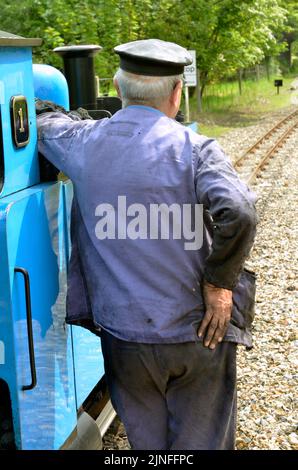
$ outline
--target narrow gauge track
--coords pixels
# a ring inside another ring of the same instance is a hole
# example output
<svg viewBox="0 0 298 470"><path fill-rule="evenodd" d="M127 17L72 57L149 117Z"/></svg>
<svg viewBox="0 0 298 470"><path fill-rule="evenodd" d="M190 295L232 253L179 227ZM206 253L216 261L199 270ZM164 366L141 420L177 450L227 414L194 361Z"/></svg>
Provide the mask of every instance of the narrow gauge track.
<svg viewBox="0 0 298 470"><path fill-rule="evenodd" d="M241 178L247 182L247 184L251 184L260 173L271 157L285 142L288 137L298 126L298 109L280 121L265 134L234 162L234 166L240 174ZM254 154L255 158L249 158ZM244 162L245 160L245 166L242 166Z"/></svg>

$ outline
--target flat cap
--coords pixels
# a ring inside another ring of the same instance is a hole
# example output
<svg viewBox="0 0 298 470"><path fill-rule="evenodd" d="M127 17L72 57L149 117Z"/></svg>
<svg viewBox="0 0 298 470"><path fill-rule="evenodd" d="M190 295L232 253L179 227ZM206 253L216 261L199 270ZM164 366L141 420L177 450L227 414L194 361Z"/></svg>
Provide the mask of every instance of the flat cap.
<svg viewBox="0 0 298 470"><path fill-rule="evenodd" d="M140 40L127 43L115 47L114 50L120 57L120 68L125 71L141 75L156 76L166 76L182 74L185 66L192 64L192 57L186 49L174 43L164 41L157 39L149 39L147 40Z"/></svg>

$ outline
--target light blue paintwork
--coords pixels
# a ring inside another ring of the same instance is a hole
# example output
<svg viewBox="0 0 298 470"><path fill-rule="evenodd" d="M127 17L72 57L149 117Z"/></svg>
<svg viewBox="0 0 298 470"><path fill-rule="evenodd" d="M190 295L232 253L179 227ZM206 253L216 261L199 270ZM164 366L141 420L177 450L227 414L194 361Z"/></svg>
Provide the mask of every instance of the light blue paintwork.
<svg viewBox="0 0 298 470"><path fill-rule="evenodd" d="M37 143L36 118L34 100L32 69L32 59L31 48L0 47L0 109L2 118L4 156L5 176L4 181L4 185L1 192L2 197L33 185L39 183L39 171L37 159ZM15 147L12 140L10 114L10 101L11 97L16 95L23 95L27 97L30 128L30 141L27 146L20 148Z"/></svg>
<svg viewBox="0 0 298 470"><path fill-rule="evenodd" d="M50 100L63 107L67 110L69 110L69 95L67 82L63 74L57 69L49 65L43 64L33 64L33 71L34 91L35 97L39 98L43 100Z"/></svg>
<svg viewBox="0 0 298 470"><path fill-rule="evenodd" d="M5 283L0 285L0 306L5 302L9 308L0 317L0 329L4 342L10 348L7 352L5 365L0 366L0 377L7 381L13 393L17 388L17 396L12 401L15 427L19 449L58 449L76 425L76 411L71 329L65 325L66 265L64 218L64 205L62 183L40 185L1 199L0 204L0 237L1 255L5 254L8 262L5 270L1 262L1 276ZM34 344L37 373L37 386L31 391L22 391L20 387L30 383L30 370L26 318L24 282L21 274L13 272L16 266L25 268L30 274Z"/></svg>
<svg viewBox="0 0 298 470"><path fill-rule="evenodd" d="M104 373L99 338L79 327L70 327L65 325L66 270L68 239L65 208L69 211L72 194L72 185L69 183L43 184L0 199L0 234L1 260L6 260L5 268L1 262L0 277L0 339L5 345L6 359L5 364L0 366L0 377L8 383L11 393L15 430L18 447L24 449L58 449L76 425L76 411ZM30 274L34 343L37 372L37 387L31 391L22 391L20 387L30 383L30 370L26 318L24 282L22 276L13 270L16 266L25 268Z"/></svg>

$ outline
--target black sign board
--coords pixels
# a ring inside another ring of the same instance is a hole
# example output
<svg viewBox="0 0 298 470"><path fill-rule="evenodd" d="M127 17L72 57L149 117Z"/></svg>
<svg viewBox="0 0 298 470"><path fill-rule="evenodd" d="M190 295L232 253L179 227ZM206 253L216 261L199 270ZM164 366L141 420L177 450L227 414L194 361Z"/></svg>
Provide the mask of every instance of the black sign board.
<svg viewBox="0 0 298 470"><path fill-rule="evenodd" d="M17 147L22 147L26 146L29 142L29 131L28 112L27 101L25 97L21 95L16 96L12 96L10 105L11 109L11 117L12 135L14 143Z"/></svg>
<svg viewBox="0 0 298 470"><path fill-rule="evenodd" d="M274 80L274 85L275 87L279 87L283 86L283 80L281 79L278 79Z"/></svg>

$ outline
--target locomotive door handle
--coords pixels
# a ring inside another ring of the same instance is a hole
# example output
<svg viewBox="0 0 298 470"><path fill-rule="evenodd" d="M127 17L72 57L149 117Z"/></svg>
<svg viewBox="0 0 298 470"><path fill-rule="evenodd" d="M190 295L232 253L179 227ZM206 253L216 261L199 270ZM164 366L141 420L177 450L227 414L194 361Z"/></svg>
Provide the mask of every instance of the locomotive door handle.
<svg viewBox="0 0 298 470"><path fill-rule="evenodd" d="M15 267L14 272L21 273L24 279L25 290L26 312L27 325L28 337L28 342L30 363L31 377L31 384L22 386L22 391L31 390L37 385L35 360L34 347L33 332L32 321L31 297L30 288L30 282L29 275L28 271L23 268L19 267Z"/></svg>

